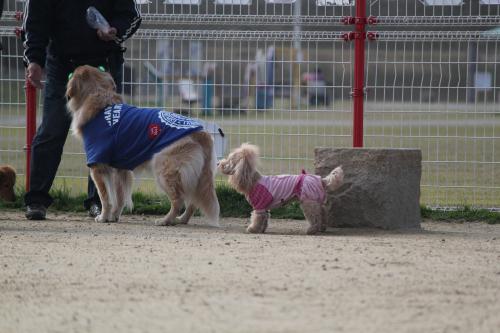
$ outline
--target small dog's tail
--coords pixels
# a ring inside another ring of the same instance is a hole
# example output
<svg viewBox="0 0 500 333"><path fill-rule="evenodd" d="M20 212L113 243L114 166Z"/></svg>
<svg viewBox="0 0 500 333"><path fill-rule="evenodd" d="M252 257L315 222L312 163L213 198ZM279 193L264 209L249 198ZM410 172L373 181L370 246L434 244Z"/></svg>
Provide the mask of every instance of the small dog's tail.
<svg viewBox="0 0 500 333"><path fill-rule="evenodd" d="M322 181L326 189L330 191L333 191L337 189L343 184L344 174L342 167L341 165L330 172L326 177L322 179Z"/></svg>
<svg viewBox="0 0 500 333"><path fill-rule="evenodd" d="M126 207L130 211L134 210L133 209L132 192L133 178L134 180L133 172L129 170L114 169L108 168L109 172L111 173L111 177L105 177L104 182L107 192L109 196L109 200L112 206L117 207L119 203L123 203L122 207Z"/></svg>

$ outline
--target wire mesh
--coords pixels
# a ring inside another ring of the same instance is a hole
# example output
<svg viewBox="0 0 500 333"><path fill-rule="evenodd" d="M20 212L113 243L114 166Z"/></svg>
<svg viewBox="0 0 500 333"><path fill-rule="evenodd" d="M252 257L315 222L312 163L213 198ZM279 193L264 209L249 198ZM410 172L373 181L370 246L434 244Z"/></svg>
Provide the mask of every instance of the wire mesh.
<svg viewBox="0 0 500 333"><path fill-rule="evenodd" d="M338 34L319 32L311 33L219 31L202 32L202 39L199 31L181 31L155 31L153 35L141 33L129 42L130 53L127 62L134 71L135 79L129 81L134 90L128 98L135 104L162 106L168 109L215 122L222 127L228 138L229 147L235 147L244 142L253 142L261 147L263 172L272 174L298 172L304 167L311 172L314 146L349 146L351 132L350 117L351 102L349 94L351 85L352 59L351 45L343 41ZM189 81L193 92L197 95L196 102L182 96L180 81ZM316 74L319 68L323 76L321 80L310 81L305 74ZM158 34L169 35L167 40L157 38ZM218 38L205 38L214 34Z"/></svg>
<svg viewBox="0 0 500 333"><path fill-rule="evenodd" d="M379 40L375 43L369 43L367 58L365 143L367 147L420 148L423 154L422 202L434 206L455 206L470 204L486 207L498 207L500 195L499 166L500 122L498 116L499 76L498 42L485 42L472 37L468 40L442 39L439 35L434 39L403 39ZM477 82L479 76L487 82Z"/></svg>
<svg viewBox="0 0 500 333"><path fill-rule="evenodd" d="M25 108L24 72L19 53L21 46L20 40L16 36L13 29L6 29L2 28L0 31L2 50L0 54L0 164L9 164L13 166L23 175L25 166L24 164L25 158L24 150L25 137Z"/></svg>

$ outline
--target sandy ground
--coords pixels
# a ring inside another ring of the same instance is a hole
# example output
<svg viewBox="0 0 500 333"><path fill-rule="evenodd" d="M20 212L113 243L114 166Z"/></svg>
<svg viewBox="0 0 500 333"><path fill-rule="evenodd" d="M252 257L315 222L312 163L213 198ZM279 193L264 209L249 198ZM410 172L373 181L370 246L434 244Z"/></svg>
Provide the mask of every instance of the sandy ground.
<svg viewBox="0 0 500 333"><path fill-rule="evenodd" d="M191 226L155 227L152 223L154 217L126 215L120 224L96 224L82 214L49 214L50 220L42 222L27 222L19 211L1 211L0 216L0 333L21 332L500 332L500 226L481 223L446 223L424 222L420 231L402 233L362 229L331 229L323 236L304 236L305 221L273 220L266 235L245 235L245 219L222 219L223 227L218 229L205 227L201 218L195 218Z"/></svg>

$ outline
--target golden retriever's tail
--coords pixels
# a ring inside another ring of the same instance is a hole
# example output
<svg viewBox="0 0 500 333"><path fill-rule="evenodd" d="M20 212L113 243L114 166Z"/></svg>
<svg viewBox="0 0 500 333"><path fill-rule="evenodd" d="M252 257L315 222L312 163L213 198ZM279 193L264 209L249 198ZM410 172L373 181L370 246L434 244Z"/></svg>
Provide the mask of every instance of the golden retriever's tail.
<svg viewBox="0 0 500 333"><path fill-rule="evenodd" d="M133 182L134 178L133 172L125 169L124 174L125 172L124 179L125 184L124 189L124 200L125 206L130 212L133 210L132 189Z"/></svg>
<svg viewBox="0 0 500 333"><path fill-rule="evenodd" d="M215 178L217 163L213 140L210 134L204 131L196 132L195 138L202 148L204 157L204 162L196 190L193 194L193 202L203 213L207 219L209 224L213 226L219 226L219 220L220 208L217 196L215 190Z"/></svg>
<svg viewBox="0 0 500 333"><path fill-rule="evenodd" d="M121 214L123 208L126 207L129 211L133 210L132 192L133 178L133 172L128 170L109 168L111 171L111 177L106 177L104 181L111 205L118 208Z"/></svg>

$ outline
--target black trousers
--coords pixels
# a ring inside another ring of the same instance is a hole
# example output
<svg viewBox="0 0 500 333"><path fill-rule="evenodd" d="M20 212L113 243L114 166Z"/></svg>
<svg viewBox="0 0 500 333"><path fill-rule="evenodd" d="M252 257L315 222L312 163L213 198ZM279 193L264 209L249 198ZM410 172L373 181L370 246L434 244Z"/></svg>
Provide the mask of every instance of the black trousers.
<svg viewBox="0 0 500 333"><path fill-rule="evenodd" d="M46 78L43 101L42 122L38 128L32 144L30 171L30 190L26 193L24 200L26 205L37 203L48 207L52 204L53 200L49 193L58 169L71 122L71 118L66 108L67 101L65 95L68 76L76 67L86 64L97 66L103 66L112 74L117 86L117 91L121 92L123 56L121 52L107 57L101 57L90 59L57 59L48 55L45 66ZM89 175L88 180L88 196L84 203L86 210L94 203L100 204L99 197L95 186Z"/></svg>

